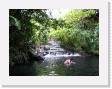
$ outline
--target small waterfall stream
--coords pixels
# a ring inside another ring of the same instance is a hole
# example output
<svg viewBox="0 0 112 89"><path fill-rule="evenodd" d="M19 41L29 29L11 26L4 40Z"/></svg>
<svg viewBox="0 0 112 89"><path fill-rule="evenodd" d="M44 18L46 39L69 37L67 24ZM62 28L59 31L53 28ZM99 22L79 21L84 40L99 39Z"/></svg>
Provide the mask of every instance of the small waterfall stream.
<svg viewBox="0 0 112 89"><path fill-rule="evenodd" d="M83 56L78 53L70 53L66 51L62 48L60 46L60 42L54 40L50 40L47 45L41 45L39 48L39 54L44 57L44 61L41 63L40 63L36 61L33 61L35 62L29 65L16 65L13 70L11 75L24 76L24 75L27 76L98 76L99 74L99 57L97 56ZM67 66L64 64L65 62L68 58L69 57L73 59L72 61L73 63L71 65Z"/></svg>
<svg viewBox="0 0 112 89"><path fill-rule="evenodd" d="M59 71L58 69L61 65L62 70L63 72L61 72L67 74L65 72L67 72L66 67L64 64L64 62L68 57L72 57L70 58L74 57L78 57L82 56L78 53L67 52L67 51L60 47L60 42L53 39L51 40L49 40L47 45L41 45L39 48L40 56L41 54L44 58L44 62L42 64L47 66L43 66L45 67L47 71L45 75L43 72L43 75L55 76L60 75L57 71ZM74 63L75 65L75 62ZM73 67L73 64L72 65Z"/></svg>
<svg viewBox="0 0 112 89"><path fill-rule="evenodd" d="M39 47L39 51L41 55L43 55L46 60L46 58L50 58L53 57L51 58L56 57L73 57L82 56L78 53L74 53L65 51L64 49L60 47L60 42L55 40L50 40L47 45L42 45Z"/></svg>

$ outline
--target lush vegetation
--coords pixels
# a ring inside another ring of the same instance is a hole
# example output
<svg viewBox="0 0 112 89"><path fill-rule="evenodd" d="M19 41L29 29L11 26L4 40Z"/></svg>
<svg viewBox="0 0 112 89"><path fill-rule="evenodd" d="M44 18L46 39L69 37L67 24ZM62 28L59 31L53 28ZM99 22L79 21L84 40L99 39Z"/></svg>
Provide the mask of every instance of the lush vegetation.
<svg viewBox="0 0 112 89"><path fill-rule="evenodd" d="M31 60L31 55L30 57L29 52L31 52L33 47L38 46L42 44L46 44L49 38L53 38L58 40L61 42L61 46L67 50L75 52L75 51L80 52L84 51L83 52L91 54L99 54L99 14L98 10L84 9L80 10L73 10L69 12L64 16L58 19L54 18L52 18L46 13L47 11L47 9L10 9L9 12L9 55L10 53L9 59L10 65L13 66L14 64L29 63L29 60Z"/></svg>
<svg viewBox="0 0 112 89"><path fill-rule="evenodd" d="M9 14L9 23L10 21L9 26L10 26L9 29L9 47L10 45L9 50L10 57L9 59L10 65L25 63L28 63L30 59L29 57L29 53L33 46L34 48L34 45L37 45L43 43L47 42L46 41L46 37L44 36L46 36L45 32L49 27L49 19L46 13L44 12L47 10L33 10L29 9L27 10L15 9L10 9Z"/></svg>
<svg viewBox="0 0 112 89"><path fill-rule="evenodd" d="M49 35L50 37L54 37L56 39L61 41L62 48L63 46L66 50L75 51L79 51L77 52L83 51L89 53L96 54L100 54L98 53L99 47L99 17L98 13L99 14L98 10L72 10L71 12L67 13L68 14L64 16L66 17L60 18L61 19L65 21L65 25L63 27L59 27L56 29L51 29Z"/></svg>

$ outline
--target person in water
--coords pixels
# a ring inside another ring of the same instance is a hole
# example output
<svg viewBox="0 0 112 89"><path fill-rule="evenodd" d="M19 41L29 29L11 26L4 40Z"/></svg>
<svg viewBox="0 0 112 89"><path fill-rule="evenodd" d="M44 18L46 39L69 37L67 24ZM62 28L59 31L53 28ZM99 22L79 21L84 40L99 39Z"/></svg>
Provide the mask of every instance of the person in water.
<svg viewBox="0 0 112 89"><path fill-rule="evenodd" d="M70 66L71 64L75 64L75 61L74 63L72 58L68 58L64 63L65 65Z"/></svg>

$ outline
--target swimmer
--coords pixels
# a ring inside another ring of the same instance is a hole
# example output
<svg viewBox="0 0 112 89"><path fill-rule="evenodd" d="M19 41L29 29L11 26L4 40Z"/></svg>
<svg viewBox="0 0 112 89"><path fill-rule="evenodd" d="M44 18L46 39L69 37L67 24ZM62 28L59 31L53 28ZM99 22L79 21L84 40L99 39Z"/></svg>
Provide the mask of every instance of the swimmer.
<svg viewBox="0 0 112 89"><path fill-rule="evenodd" d="M72 58L68 58L64 63L65 65L70 66L71 64L75 64L76 63L72 61L73 59Z"/></svg>

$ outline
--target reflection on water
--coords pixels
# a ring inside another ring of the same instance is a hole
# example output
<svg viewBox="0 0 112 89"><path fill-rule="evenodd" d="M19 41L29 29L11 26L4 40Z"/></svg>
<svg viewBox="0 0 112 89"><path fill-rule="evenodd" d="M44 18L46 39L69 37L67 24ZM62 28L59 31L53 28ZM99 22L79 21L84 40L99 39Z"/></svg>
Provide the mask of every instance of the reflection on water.
<svg viewBox="0 0 112 89"><path fill-rule="evenodd" d="M74 63L69 66L64 65L64 61L68 58L64 57L55 57L47 58L41 63L36 62L36 61L31 64L27 65L17 65L10 69L10 75L13 76L98 76L99 74L99 60L98 56L88 56L86 57L73 57L72 56L73 60Z"/></svg>

